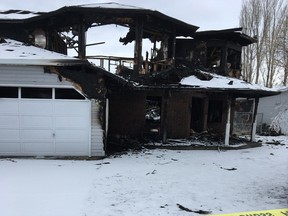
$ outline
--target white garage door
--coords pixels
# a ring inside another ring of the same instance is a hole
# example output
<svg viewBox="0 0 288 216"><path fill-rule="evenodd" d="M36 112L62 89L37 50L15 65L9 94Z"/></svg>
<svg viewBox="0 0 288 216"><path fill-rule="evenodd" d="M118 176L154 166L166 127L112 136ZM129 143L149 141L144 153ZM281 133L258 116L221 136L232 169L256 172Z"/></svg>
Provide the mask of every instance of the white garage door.
<svg viewBox="0 0 288 216"><path fill-rule="evenodd" d="M41 156L76 156L89 155L90 139L90 101L86 100L56 100L54 95L51 99L5 98L0 98L0 155ZM55 94L53 90L53 95Z"/></svg>

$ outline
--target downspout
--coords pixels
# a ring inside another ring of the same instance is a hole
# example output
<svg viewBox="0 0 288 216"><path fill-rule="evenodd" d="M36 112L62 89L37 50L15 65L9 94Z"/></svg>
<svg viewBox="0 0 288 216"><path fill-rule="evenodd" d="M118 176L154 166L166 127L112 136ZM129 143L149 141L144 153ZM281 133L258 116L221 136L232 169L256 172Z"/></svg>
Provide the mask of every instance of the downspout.
<svg viewBox="0 0 288 216"><path fill-rule="evenodd" d="M230 124L231 109L231 100L232 99L228 98L228 104L227 102L228 107L227 114L226 129L225 134L225 141L224 145L227 146L229 146L230 129L231 123Z"/></svg>
<svg viewBox="0 0 288 216"><path fill-rule="evenodd" d="M258 108L259 98L255 98L254 101L254 108L253 119L252 123L251 136L250 140L251 142L255 142L256 140L255 136L256 136L257 120L257 114Z"/></svg>

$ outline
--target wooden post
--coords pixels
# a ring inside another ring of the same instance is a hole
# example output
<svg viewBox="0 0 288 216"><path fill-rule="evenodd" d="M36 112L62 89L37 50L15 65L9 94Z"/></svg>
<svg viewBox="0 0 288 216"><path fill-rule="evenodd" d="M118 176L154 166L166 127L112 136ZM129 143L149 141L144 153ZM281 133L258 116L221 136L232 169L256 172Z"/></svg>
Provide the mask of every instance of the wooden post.
<svg viewBox="0 0 288 216"><path fill-rule="evenodd" d="M227 43L225 43L222 48L221 51L221 59L220 66L221 70L220 68L221 72L219 72L223 75L225 75L226 71L227 63L227 54L228 52Z"/></svg>
<svg viewBox="0 0 288 216"><path fill-rule="evenodd" d="M230 127L231 123L230 124L231 108L231 99L229 98L228 97L227 106L228 104L227 113L226 129L225 134L225 146L229 146L230 131Z"/></svg>
<svg viewBox="0 0 288 216"><path fill-rule="evenodd" d="M176 45L176 37L175 28L173 34L170 35L168 42L168 59L172 60L171 63L173 66L175 62Z"/></svg>
<svg viewBox="0 0 288 216"><path fill-rule="evenodd" d="M207 97L203 99L203 131L207 131L207 125L208 117L208 113L209 101L208 97Z"/></svg>
<svg viewBox="0 0 288 216"><path fill-rule="evenodd" d="M80 24L78 26L78 57L81 59L86 59L86 27L84 23L84 21L85 20L81 19Z"/></svg>
<svg viewBox="0 0 288 216"><path fill-rule="evenodd" d="M143 63L142 54L142 47L143 29L143 17L139 16L138 16L136 20L135 27L135 38L134 55L134 71L135 75L139 75L141 73L142 67L142 61Z"/></svg>
<svg viewBox="0 0 288 216"><path fill-rule="evenodd" d="M258 108L259 98L255 98L254 101L254 109L253 116L252 127L251 132L250 141L254 142L256 141L255 137L256 135L257 119L257 114Z"/></svg>

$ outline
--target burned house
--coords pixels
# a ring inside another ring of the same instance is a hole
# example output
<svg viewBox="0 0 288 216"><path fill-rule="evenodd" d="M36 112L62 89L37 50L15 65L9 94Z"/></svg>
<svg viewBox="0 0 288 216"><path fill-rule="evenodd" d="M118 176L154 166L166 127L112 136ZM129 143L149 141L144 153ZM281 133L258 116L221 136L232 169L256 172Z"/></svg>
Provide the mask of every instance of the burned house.
<svg viewBox="0 0 288 216"><path fill-rule="evenodd" d="M237 98L253 98L255 103L253 114L257 112L257 104L260 97L272 95L276 93L241 80L241 48L255 42L254 39L242 33L240 29L233 29L217 31L197 32L198 27L181 21L156 11L113 3L64 7L52 12L42 13L14 10L0 12L0 37L3 45L9 43L9 39L21 41L23 46L35 46L48 50L66 55L70 48L77 51L77 58L63 64L56 59L39 63L37 58L30 57L30 66L41 66L39 82L28 75L24 56L18 55L19 64L17 76L9 72L1 66L0 75L7 77L14 75L14 80L9 82L1 82L0 87L17 87L18 91L16 104L22 102L22 88L27 87L38 92L36 87L51 88L51 101L46 104L53 104L56 99L56 90L62 82L70 82L69 86L81 93L84 97L83 101L89 103L86 113L89 124L86 128L85 140L79 145L90 146L79 155L94 156L101 156L112 147L111 142L120 143L121 138L130 139L154 138L161 139L164 143L170 138L186 138L195 132L212 131L223 138L223 143L229 146L229 137L233 132L233 112ZM37 124L27 129L31 129L26 138L22 126L7 129L6 123L1 126L1 133L5 133L10 129L20 138L13 143L16 147L13 151L9 151L9 137L0 141L0 155L78 155L69 151L71 147L68 140L60 152L44 150L47 139L52 141L54 150L58 146L56 129L62 128L45 128L47 124L43 120L42 125L47 132L47 138L41 137L37 139L38 146L31 145L31 137L38 133L38 128ZM87 56L86 48L98 43L87 43L86 36L89 31L103 25L119 25L127 28L127 34L115 39L124 45L134 43L134 50L131 57L101 56ZM112 60L118 63L117 70L113 73L104 68L105 62L110 66ZM0 107L10 107L8 102L13 99L1 94ZM68 116L69 110L78 109L75 104L62 109L58 116ZM55 82L48 85L43 82L43 76L49 74L57 78ZM11 65L9 71L16 70L13 61L9 63L4 57L0 62L4 65ZM148 39L151 43L150 53L143 48L143 39ZM63 139L73 135L73 131L67 126ZM36 107L48 98L42 98L32 101ZM97 66L87 60L99 60L99 66ZM132 66L128 67L124 65L125 60L132 62ZM9 118L10 124L15 124L16 118ZM13 48L9 47L4 51L14 53ZM7 111L3 108L0 112L5 116ZM31 147L29 151L25 151L26 144ZM29 80L24 85L22 79ZM98 153L94 148L101 148ZM252 124L256 124L254 116ZM22 113L20 109L16 112Z"/></svg>

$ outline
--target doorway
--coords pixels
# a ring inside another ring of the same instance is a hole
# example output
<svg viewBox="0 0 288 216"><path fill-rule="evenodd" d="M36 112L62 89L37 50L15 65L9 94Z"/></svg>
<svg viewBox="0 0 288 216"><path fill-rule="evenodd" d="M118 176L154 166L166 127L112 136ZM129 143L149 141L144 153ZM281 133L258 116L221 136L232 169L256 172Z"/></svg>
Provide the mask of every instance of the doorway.
<svg viewBox="0 0 288 216"><path fill-rule="evenodd" d="M205 104L205 100L204 98L192 97L192 101L191 116L190 126L191 130L192 133L197 132L201 132L205 130L204 125L205 118L204 118Z"/></svg>

